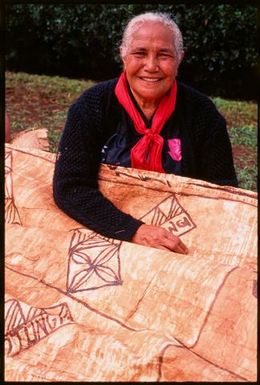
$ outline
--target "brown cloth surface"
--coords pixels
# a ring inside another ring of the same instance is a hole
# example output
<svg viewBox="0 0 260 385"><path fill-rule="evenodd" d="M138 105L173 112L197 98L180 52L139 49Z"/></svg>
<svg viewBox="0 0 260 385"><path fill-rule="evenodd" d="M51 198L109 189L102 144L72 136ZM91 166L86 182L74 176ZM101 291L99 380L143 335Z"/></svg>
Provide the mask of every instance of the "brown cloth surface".
<svg viewBox="0 0 260 385"><path fill-rule="evenodd" d="M7 144L5 157L6 179L5 201L6 205L5 244L5 381L57 381L134 381L220 381L246 382L256 381L257 327L257 229L257 194L247 190L210 184L203 181L152 172L102 165L99 179L101 191L119 208L148 223L160 225L179 235L189 248L189 255L182 255L106 238L83 227L60 211L55 205L52 196L52 178L56 156L42 150L25 148Z"/></svg>

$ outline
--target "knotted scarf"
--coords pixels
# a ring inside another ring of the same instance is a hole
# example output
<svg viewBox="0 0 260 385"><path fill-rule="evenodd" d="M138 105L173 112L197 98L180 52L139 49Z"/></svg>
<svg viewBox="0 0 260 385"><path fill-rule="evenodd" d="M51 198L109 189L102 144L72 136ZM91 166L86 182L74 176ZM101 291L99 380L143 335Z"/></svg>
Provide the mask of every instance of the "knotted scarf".
<svg viewBox="0 0 260 385"><path fill-rule="evenodd" d="M164 141L160 134L160 133L166 122L174 111L176 102L177 86L176 79L170 90L162 99L153 117L151 128L147 128L141 116L135 106L129 94L125 72L123 72L120 76L115 89L115 93L118 100L132 119L135 128L138 133L143 135L131 150L131 166L135 168L160 172L164 172L162 165L162 150Z"/></svg>

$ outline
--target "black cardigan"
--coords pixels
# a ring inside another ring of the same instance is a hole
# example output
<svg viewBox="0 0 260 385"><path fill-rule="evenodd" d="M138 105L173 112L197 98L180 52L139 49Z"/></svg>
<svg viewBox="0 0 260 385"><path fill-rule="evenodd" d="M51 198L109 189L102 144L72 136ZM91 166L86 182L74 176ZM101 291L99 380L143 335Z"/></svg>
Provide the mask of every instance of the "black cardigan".
<svg viewBox="0 0 260 385"><path fill-rule="evenodd" d="M58 207L62 209L65 213L83 225L107 237L129 241L143 222L117 209L109 200L104 197L98 189L98 174L101 161L101 149L110 136L114 133L119 122L123 119L127 119L127 124L132 125L130 118L114 96L114 89L118 79L115 79L100 83L85 91L70 107L65 127L59 145L54 175L53 186L54 199ZM182 142L182 176L190 177L205 180L216 184L237 186L237 180L234 168L230 141L228 135L224 118L219 114L212 101L206 96L190 87L178 82L178 92L175 111L171 119L181 132Z"/></svg>

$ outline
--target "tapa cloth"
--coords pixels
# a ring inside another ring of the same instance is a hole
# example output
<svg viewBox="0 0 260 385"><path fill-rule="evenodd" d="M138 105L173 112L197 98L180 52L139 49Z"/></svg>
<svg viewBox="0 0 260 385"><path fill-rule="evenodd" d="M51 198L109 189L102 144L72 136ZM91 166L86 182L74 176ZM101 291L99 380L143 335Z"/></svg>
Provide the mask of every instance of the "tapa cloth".
<svg viewBox="0 0 260 385"><path fill-rule="evenodd" d="M5 183L6 222L5 230L5 381L72 381L77 382L110 381L197 381L243 382L256 381L257 307L257 204L257 193L236 188L210 184L202 181L165 174L106 165L102 165L99 176L100 190L120 209L148 223L164 227L181 238L189 249L189 255L184 255L106 238L80 225L57 208L52 198L52 182L55 154L6 144L5 161L6 174Z"/></svg>

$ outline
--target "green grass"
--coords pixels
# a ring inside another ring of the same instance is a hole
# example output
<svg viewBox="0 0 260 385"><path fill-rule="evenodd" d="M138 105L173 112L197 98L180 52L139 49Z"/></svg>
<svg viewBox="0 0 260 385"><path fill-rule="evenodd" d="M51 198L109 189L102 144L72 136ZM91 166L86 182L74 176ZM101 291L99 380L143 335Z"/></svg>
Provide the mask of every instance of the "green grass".
<svg viewBox="0 0 260 385"><path fill-rule="evenodd" d="M231 127L229 131L229 133L230 139L233 144L242 145L249 147L256 148L257 144L256 126L252 124L248 125L235 127Z"/></svg>
<svg viewBox="0 0 260 385"><path fill-rule="evenodd" d="M222 99L218 97L213 99L217 107L224 117L225 117L233 150L234 162L239 182L240 187L248 190L257 191L257 104L253 102L249 102L229 100Z"/></svg>
<svg viewBox="0 0 260 385"><path fill-rule="evenodd" d="M236 149L236 153L234 158L235 166L240 183L241 187L248 190L257 191L257 142L256 127L252 125L245 126L239 127L232 127L229 131L232 146ZM243 148L243 154L240 154L239 149Z"/></svg>
<svg viewBox="0 0 260 385"><path fill-rule="evenodd" d="M29 128L34 129L46 127L48 130L48 137L51 151L56 152L59 139L65 123L68 109L72 102L86 89L93 85L95 82L84 80L75 80L56 76L52 77L44 75L33 75L25 73L18 73L6 72L6 110L9 114L11 121L11 134L12 138L19 132ZM257 107L257 103L222 99L218 97L212 97L215 104L226 120L232 146L236 171L240 182L240 187L248 190L257 191Z"/></svg>
<svg viewBox="0 0 260 385"><path fill-rule="evenodd" d="M255 166L247 166L243 168L238 168L237 173L238 177L240 181L240 187L244 189L253 191L257 191L257 182L256 184L257 178L257 171Z"/></svg>
<svg viewBox="0 0 260 385"><path fill-rule="evenodd" d="M92 81L78 80L64 78L56 76L52 77L44 75L33 75L25 73L18 73L6 72L6 110L9 114L11 121L12 138L19 132L29 128L35 129L45 127L48 129L48 137L50 144L50 150L55 153L57 149L57 144L66 119L68 109L71 103L86 89L94 84Z"/></svg>
<svg viewBox="0 0 260 385"><path fill-rule="evenodd" d="M7 87L13 87L26 86L29 92L33 94L37 92L42 96L49 99L56 98L57 92L60 96L59 103L62 104L66 104L73 99L74 95L78 95L84 90L94 84L92 81L75 80L57 76L35 75L24 73L22 72L18 73L6 72L6 83Z"/></svg>
<svg viewBox="0 0 260 385"><path fill-rule="evenodd" d="M213 100L220 112L224 115L227 122L228 127L246 126L251 125L256 127L257 123L257 104L253 102L246 102L242 101L228 100L217 97L213 98Z"/></svg>

